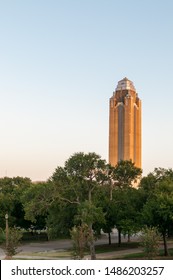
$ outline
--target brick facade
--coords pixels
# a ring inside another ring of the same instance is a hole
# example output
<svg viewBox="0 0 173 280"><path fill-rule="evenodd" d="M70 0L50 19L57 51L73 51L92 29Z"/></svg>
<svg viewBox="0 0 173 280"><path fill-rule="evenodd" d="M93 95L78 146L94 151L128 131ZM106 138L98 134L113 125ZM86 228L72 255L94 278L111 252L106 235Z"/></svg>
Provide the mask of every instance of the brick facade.
<svg viewBox="0 0 173 280"><path fill-rule="evenodd" d="M109 127L109 163L114 166L116 165L119 160L132 160L136 166L141 168L141 100L139 99L133 84L131 81L126 78L122 79L124 80L119 81L116 89L113 95L110 99L110 104Z"/></svg>

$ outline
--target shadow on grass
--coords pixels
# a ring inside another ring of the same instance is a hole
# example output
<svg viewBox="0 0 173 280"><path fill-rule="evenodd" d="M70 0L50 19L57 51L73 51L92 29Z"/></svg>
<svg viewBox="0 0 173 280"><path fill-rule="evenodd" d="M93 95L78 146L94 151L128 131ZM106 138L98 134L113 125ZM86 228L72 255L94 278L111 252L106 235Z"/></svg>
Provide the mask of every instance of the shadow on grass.
<svg viewBox="0 0 173 280"><path fill-rule="evenodd" d="M119 258L115 258L113 259L129 260L145 260L147 259L144 254L145 253L140 252L142 253L137 253L129 254L123 257ZM164 250L159 250L159 255L153 259L158 260L173 260L173 249L169 249L169 254L168 256L164 256Z"/></svg>
<svg viewBox="0 0 173 280"><path fill-rule="evenodd" d="M140 243L138 242L129 242L125 243L125 242L121 244L121 245L120 247L117 243L115 244L116 243L109 245L110 244L96 245L95 248L97 254L102 253L112 252L125 250L129 249L140 248Z"/></svg>

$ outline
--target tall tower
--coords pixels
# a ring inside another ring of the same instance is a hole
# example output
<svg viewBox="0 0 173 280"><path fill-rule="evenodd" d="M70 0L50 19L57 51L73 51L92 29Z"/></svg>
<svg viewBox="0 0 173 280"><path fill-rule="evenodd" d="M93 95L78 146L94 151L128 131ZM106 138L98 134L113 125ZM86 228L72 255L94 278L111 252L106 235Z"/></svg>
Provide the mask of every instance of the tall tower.
<svg viewBox="0 0 173 280"><path fill-rule="evenodd" d="M130 160L130 159L134 162L136 167L141 167L141 101L138 97L136 90L132 82L126 78L119 81L115 91L110 99L110 105L109 128L109 162L112 166L116 165L118 161L123 160Z"/></svg>

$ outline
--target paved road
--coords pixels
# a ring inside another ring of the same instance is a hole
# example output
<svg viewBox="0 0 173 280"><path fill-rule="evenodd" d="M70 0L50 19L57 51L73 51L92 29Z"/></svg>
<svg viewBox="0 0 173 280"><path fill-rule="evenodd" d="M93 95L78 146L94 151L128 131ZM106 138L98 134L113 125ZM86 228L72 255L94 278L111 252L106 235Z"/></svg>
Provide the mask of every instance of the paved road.
<svg viewBox="0 0 173 280"><path fill-rule="evenodd" d="M53 241L37 242L31 243L20 246L19 249L20 251L29 252L41 252L46 251L57 250L68 249L72 247L72 241L67 239L62 239L60 240ZM107 235L102 235L102 237L96 241L95 245L104 244L108 244L108 239ZM117 234L112 234L112 243L117 243L118 241L118 239ZM130 240L137 240L137 237L135 236ZM122 237L122 242L124 241L128 241L126 239Z"/></svg>
<svg viewBox="0 0 173 280"><path fill-rule="evenodd" d="M53 241L37 242L36 242L24 244L18 248L19 251L21 256L27 257L27 253L45 252L54 251L59 251L68 249L72 247L72 242L71 240L63 239L59 240ZM102 235L102 238L98 239L96 242L96 244L108 244L108 239L107 235ZM113 235L112 233L112 243L117 243L118 240L117 235L115 232ZM1 248L0 250L0 259L4 259L5 255L4 251ZM135 237L131 239L136 241L137 237ZM127 240L122 237L122 242Z"/></svg>
<svg viewBox="0 0 173 280"><path fill-rule="evenodd" d="M5 258L5 254L3 250L0 248L0 260L4 259Z"/></svg>

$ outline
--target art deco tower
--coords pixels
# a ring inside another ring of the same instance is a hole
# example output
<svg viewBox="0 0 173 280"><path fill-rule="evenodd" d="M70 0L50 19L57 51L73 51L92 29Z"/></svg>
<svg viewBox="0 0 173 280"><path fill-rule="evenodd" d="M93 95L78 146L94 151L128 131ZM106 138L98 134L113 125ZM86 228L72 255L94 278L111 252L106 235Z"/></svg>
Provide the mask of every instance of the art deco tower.
<svg viewBox="0 0 173 280"><path fill-rule="evenodd" d="M110 99L110 108L109 131L109 163L113 166L115 166L119 160L132 160L136 166L141 168L141 101L138 97L136 90L132 82L126 78L122 79L124 80L119 81L116 89L113 95Z"/></svg>

